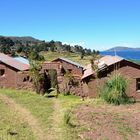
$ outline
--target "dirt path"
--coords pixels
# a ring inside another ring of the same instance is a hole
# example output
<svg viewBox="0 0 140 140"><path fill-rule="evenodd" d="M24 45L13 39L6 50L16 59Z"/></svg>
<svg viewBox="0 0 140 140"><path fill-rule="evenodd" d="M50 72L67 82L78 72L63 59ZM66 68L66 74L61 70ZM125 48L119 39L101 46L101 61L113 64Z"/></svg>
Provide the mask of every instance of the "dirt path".
<svg viewBox="0 0 140 140"><path fill-rule="evenodd" d="M41 127L38 121L27 109L16 103L11 99L5 95L0 94L0 100L1 100L6 104L13 110L15 110L22 120L26 121L28 123L37 139L40 140L48 140L45 135L42 128Z"/></svg>
<svg viewBox="0 0 140 140"><path fill-rule="evenodd" d="M48 131L48 132L47 136L49 140L61 140L62 138L62 131L60 127L60 124L62 120L63 116L63 110L62 110L60 101L57 99L53 99L54 105L54 112L50 119L50 120L52 123L51 122L51 127Z"/></svg>

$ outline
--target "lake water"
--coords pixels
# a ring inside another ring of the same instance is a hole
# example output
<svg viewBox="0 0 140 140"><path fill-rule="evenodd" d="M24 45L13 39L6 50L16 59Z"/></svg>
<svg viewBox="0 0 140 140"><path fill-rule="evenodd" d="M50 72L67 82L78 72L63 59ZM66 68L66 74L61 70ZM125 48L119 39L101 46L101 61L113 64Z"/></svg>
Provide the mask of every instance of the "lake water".
<svg viewBox="0 0 140 140"><path fill-rule="evenodd" d="M126 59L129 59L136 60L140 61L140 51L118 51L117 53L116 51L116 56L117 55ZM115 53L113 51L104 51L99 53L104 56L105 55L113 55L114 57Z"/></svg>

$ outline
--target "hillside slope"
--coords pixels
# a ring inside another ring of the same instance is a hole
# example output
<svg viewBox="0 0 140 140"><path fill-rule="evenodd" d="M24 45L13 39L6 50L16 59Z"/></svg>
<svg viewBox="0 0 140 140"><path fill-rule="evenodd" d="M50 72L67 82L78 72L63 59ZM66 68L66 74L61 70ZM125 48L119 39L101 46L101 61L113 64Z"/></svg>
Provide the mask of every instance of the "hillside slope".
<svg viewBox="0 0 140 140"><path fill-rule="evenodd" d="M17 41L21 41L22 43L29 42L41 42L41 40L35 38L30 36L25 36L21 37L17 36L0 36L0 37L9 38L14 42Z"/></svg>

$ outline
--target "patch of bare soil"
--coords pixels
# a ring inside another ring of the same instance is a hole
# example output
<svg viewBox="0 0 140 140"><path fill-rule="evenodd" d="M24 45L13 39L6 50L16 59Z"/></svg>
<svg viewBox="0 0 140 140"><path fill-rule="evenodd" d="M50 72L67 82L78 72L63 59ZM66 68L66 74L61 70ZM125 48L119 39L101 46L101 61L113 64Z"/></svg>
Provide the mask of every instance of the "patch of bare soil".
<svg viewBox="0 0 140 140"><path fill-rule="evenodd" d="M77 107L74 111L74 113L76 117L79 122L81 129L81 130L79 133L80 138L84 140L140 140L140 103L135 103L137 104L129 105L119 105L121 106L104 105L98 106L84 105Z"/></svg>
<svg viewBox="0 0 140 140"><path fill-rule="evenodd" d="M31 128L34 134L38 140L47 140L42 128L41 127L37 119L35 118L34 117L27 109L16 103L11 99L5 95L0 95L0 100L1 100L6 104L13 110L17 112L17 116L18 114L19 116L22 120L27 122Z"/></svg>

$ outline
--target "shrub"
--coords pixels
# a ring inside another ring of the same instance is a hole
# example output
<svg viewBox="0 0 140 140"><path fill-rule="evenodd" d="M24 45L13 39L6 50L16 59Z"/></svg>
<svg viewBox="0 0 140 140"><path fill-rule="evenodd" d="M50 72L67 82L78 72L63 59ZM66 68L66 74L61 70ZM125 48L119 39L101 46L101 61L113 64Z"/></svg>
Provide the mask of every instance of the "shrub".
<svg viewBox="0 0 140 140"><path fill-rule="evenodd" d="M99 91L99 96L109 103L112 103L116 105L128 103L132 102L131 101L131 99L127 96L126 91L128 83L127 79L126 79L120 74L116 74L114 75L106 81L104 85Z"/></svg>
<svg viewBox="0 0 140 140"><path fill-rule="evenodd" d="M44 86L44 82L45 78L44 80L44 75L40 73L42 66L41 68L42 63L40 62L34 61L30 61L30 74L33 84L34 88L36 92L36 93L40 94L44 94L45 91Z"/></svg>

